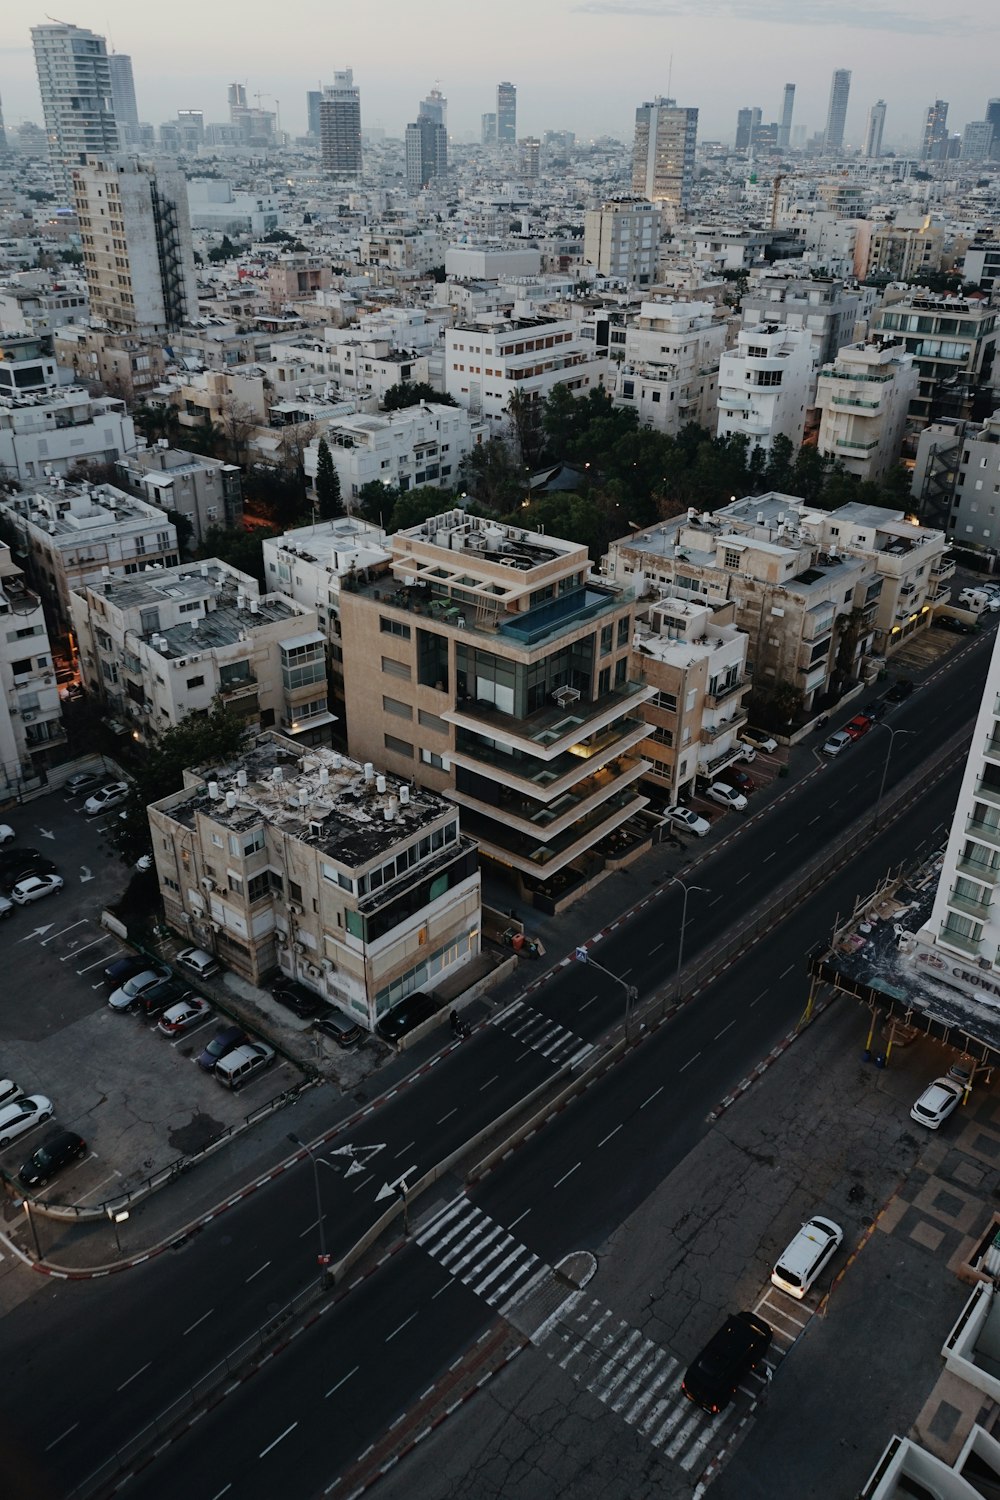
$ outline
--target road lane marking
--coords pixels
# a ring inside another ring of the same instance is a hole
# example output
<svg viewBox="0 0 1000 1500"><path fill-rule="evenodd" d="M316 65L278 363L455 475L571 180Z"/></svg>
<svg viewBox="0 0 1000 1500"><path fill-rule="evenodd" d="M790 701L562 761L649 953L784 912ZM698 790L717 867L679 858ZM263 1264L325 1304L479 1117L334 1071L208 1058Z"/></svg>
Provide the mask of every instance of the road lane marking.
<svg viewBox="0 0 1000 1500"><path fill-rule="evenodd" d="M572 1168L553 1184L553 1187L556 1188L568 1179L579 1167L582 1164L578 1161Z"/></svg>
<svg viewBox="0 0 1000 1500"><path fill-rule="evenodd" d="M818 815L812 819L807 826L812 826L820 820L820 815Z"/></svg>
<svg viewBox="0 0 1000 1500"><path fill-rule="evenodd" d="M372 1180L372 1173L364 1176L353 1191L355 1193L359 1191L368 1183Z"/></svg>
<svg viewBox="0 0 1000 1500"><path fill-rule="evenodd" d="M765 856L763 862L767 862L771 859L775 857L775 851L772 850L769 854Z"/></svg>
<svg viewBox="0 0 1000 1500"><path fill-rule="evenodd" d="M656 1098L663 1090L664 1086L662 1085L656 1090L640 1105L640 1109L644 1108Z"/></svg>
<svg viewBox="0 0 1000 1500"><path fill-rule="evenodd" d="M598 998L598 994L594 994L590 999L580 1006L580 1010L586 1009L589 1005L593 1004Z"/></svg>
<svg viewBox="0 0 1000 1500"><path fill-rule="evenodd" d="M721 894L714 898L708 905L712 906L719 903L723 898Z"/></svg>
<svg viewBox="0 0 1000 1500"><path fill-rule="evenodd" d="M620 978L626 978L632 971L631 965L630 967L621 971Z"/></svg>
<svg viewBox="0 0 1000 1500"><path fill-rule="evenodd" d="M718 1033L715 1035L714 1040L719 1040L735 1023L735 1017Z"/></svg>
<svg viewBox="0 0 1000 1500"><path fill-rule="evenodd" d="M511 1230L525 1218L532 1210L528 1208L509 1226L509 1230Z"/></svg>
<svg viewBox="0 0 1000 1500"><path fill-rule="evenodd" d="M415 1319L418 1314L414 1312L402 1323L387 1336L384 1342L389 1342L411 1322Z"/></svg>
<svg viewBox="0 0 1000 1500"><path fill-rule="evenodd" d="M616 1134L623 1129L623 1124L620 1123L600 1141L598 1143L598 1147L602 1146Z"/></svg>
<svg viewBox="0 0 1000 1500"><path fill-rule="evenodd" d="M213 1314L214 1308L209 1310L185 1330L182 1336L186 1336Z"/></svg>
<svg viewBox="0 0 1000 1500"><path fill-rule="evenodd" d="M415 1141L411 1141L398 1152L395 1155L393 1159L397 1159L406 1152L410 1150L415 1143Z"/></svg>
<svg viewBox="0 0 1000 1500"><path fill-rule="evenodd" d="M271 1262L270 1260L260 1267L246 1279L245 1284L248 1284L270 1266Z"/></svg>
<svg viewBox="0 0 1000 1500"><path fill-rule="evenodd" d="M212 1498L215 1500L222 1500L222 1497L228 1493L232 1488L232 1483L230 1482Z"/></svg>
<svg viewBox="0 0 1000 1500"><path fill-rule="evenodd" d="M117 1389L118 1394L125 1389L130 1383L151 1367L153 1361L149 1361L121 1384Z"/></svg>
<svg viewBox="0 0 1000 1500"><path fill-rule="evenodd" d="M701 1056L701 1051L700 1051L689 1058L687 1062L679 1068L678 1072L683 1072Z"/></svg>
<svg viewBox="0 0 1000 1500"><path fill-rule="evenodd" d="M749 878L750 872L748 871L738 878L736 882L737 885L744 882L745 880ZM715 904L714 902L710 904Z"/></svg>
<svg viewBox="0 0 1000 1500"><path fill-rule="evenodd" d="M492 1078L479 1087L481 1092L491 1086L493 1082L498 1081L499 1075L494 1075Z"/></svg>
<svg viewBox="0 0 1000 1500"><path fill-rule="evenodd" d="M649 950L649 955L651 956L662 948L665 945L661 942L656 945Z"/></svg>
<svg viewBox="0 0 1000 1500"><path fill-rule="evenodd" d="M786 843L791 843L799 837L798 833L793 833L786 841Z"/></svg>
<svg viewBox="0 0 1000 1500"><path fill-rule="evenodd" d="M795 965L791 963L782 974L778 977L783 979L785 977L789 974L793 972Z"/></svg>
<svg viewBox="0 0 1000 1500"><path fill-rule="evenodd" d="M297 1420L287 1428L270 1444L258 1455L260 1460L271 1451L298 1426Z"/></svg>
<svg viewBox="0 0 1000 1500"><path fill-rule="evenodd" d="M325 1394L325 1398L327 1398L343 1386L360 1368L355 1366L348 1374L344 1376L332 1387Z"/></svg>
<svg viewBox="0 0 1000 1500"><path fill-rule="evenodd" d="M457 1107L455 1107L443 1117L436 1122L439 1126L457 1113Z"/></svg>
<svg viewBox="0 0 1000 1500"><path fill-rule="evenodd" d="M80 1426L79 1421L68 1428L55 1439L47 1445L44 1451L49 1452Z"/></svg>

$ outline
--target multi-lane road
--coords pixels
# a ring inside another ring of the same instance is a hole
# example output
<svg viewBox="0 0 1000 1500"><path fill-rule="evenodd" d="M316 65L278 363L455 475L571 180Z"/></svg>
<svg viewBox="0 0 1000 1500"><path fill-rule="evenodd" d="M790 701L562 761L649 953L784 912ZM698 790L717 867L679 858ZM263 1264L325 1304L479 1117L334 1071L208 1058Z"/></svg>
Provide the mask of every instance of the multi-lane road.
<svg viewBox="0 0 1000 1500"><path fill-rule="evenodd" d="M8 1496L61 1493L82 1480L309 1280L318 1235L312 1185L305 1165L278 1178L178 1251L109 1281L46 1289L5 1319L8 1382L1 1470ZM706 1111L784 1033L801 1008L805 954L828 934L832 916L950 818L957 782L951 776L729 972L487 1180L475 1201L527 1253L550 1265L568 1249L599 1243L688 1151L703 1131ZM417 1245L409 1245L329 1312L150 1468L134 1493L176 1494L178 1473L193 1496L272 1494L294 1453L297 1494L327 1487L490 1322L494 1308ZM325 1153L320 1169L327 1243L338 1254L375 1219L377 1187L410 1166L423 1173L594 1040L621 1016L621 989L596 971L573 965L555 975L513 1016L501 1016L350 1133L349 1144L382 1146L365 1173L346 1177L342 1160ZM764 893L782 883L876 800L889 740L875 730L708 856L693 878L709 891L690 896L684 954L705 953ZM989 643L979 640L937 680L892 712L892 726L911 730L893 743L889 785L916 770L934 747L971 719L979 699ZM681 893L674 885L600 945L600 962L645 993L669 980L676 960ZM460 1187L442 1183L439 1202Z"/></svg>

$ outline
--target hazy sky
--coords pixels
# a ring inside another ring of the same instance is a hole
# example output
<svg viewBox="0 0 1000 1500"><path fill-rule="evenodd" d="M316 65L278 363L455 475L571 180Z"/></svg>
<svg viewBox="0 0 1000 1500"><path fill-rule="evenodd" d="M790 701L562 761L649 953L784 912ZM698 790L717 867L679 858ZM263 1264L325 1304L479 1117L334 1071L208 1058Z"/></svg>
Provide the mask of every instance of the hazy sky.
<svg viewBox="0 0 1000 1500"><path fill-rule="evenodd" d="M351 5L321 0L170 0L159 6L112 0L71 8L58 18L103 33L116 50L132 55L140 118L159 125L181 108L202 109L208 122L227 119L225 85L237 79L268 109L279 99L282 127L298 134L305 129L305 91L349 65L361 90L363 125L381 125L395 135L416 115L416 103L438 79L449 100L449 131L479 130L480 113L493 108L495 83L508 78L518 86L518 134L568 127L584 138L605 133L630 138L636 103L669 90L680 104L700 107L700 138L732 138L738 105L761 105L765 120L778 118L784 82L797 83L795 123L814 131L824 128L831 70L843 66L854 71L845 141L862 140L867 109L878 96L887 100L886 143L912 144L919 136L923 110L936 96L950 101L949 130L983 117L987 97L1000 96L1000 7L992 0L954 0L955 10L934 0L502 0L386 0ZM7 123L41 118L29 30L48 18L43 0L3 0L0 4L0 94Z"/></svg>

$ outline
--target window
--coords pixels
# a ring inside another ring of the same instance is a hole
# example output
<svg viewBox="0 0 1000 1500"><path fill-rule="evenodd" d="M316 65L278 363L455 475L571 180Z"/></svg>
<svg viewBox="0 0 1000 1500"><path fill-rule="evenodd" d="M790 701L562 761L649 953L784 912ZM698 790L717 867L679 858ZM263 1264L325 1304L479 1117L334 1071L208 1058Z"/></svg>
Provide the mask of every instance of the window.
<svg viewBox="0 0 1000 1500"><path fill-rule="evenodd" d="M407 681L411 680L411 670L409 665L392 658L382 656L381 661L381 669L384 674L393 676Z"/></svg>
<svg viewBox="0 0 1000 1500"><path fill-rule="evenodd" d="M383 696L382 700L383 710L386 713L410 720L412 717L412 706L388 696Z"/></svg>
<svg viewBox="0 0 1000 1500"><path fill-rule="evenodd" d="M270 872L265 871L249 879L247 890L247 896L250 903L259 901L270 895Z"/></svg>
<svg viewBox="0 0 1000 1500"><path fill-rule="evenodd" d="M617 637L617 643L620 648L629 645L630 637L631 616L625 616L618 620Z"/></svg>
<svg viewBox="0 0 1000 1500"><path fill-rule="evenodd" d="M413 758L413 748L412 744L389 734L384 735L384 745L387 750L395 754L408 758Z"/></svg>
<svg viewBox="0 0 1000 1500"><path fill-rule="evenodd" d="M418 721L421 727L431 730L436 733L444 734L448 732L449 726L441 717L421 709L418 713Z"/></svg>
<svg viewBox="0 0 1000 1500"><path fill-rule="evenodd" d="M411 627L401 622L388 617L380 616L380 629L382 633L393 635L405 640L411 640Z"/></svg>
<svg viewBox="0 0 1000 1500"><path fill-rule="evenodd" d="M441 755L421 747L420 754L420 758L421 762L434 768L441 770L445 769L445 763L444 759Z"/></svg>
<svg viewBox="0 0 1000 1500"><path fill-rule="evenodd" d="M600 653L603 655L611 651L613 638L613 627L610 625L602 627L600 639Z"/></svg>
<svg viewBox="0 0 1000 1500"><path fill-rule="evenodd" d="M243 836L242 849L243 856L247 856L253 853L265 849L264 827L258 827Z"/></svg>
<svg viewBox="0 0 1000 1500"><path fill-rule="evenodd" d="M243 880L231 872L227 872L228 890L233 893L242 896L243 892Z"/></svg>
<svg viewBox="0 0 1000 1500"><path fill-rule="evenodd" d="M303 898L302 888L299 884L289 879L288 888L289 899L296 902L301 905Z"/></svg>
<svg viewBox="0 0 1000 1500"><path fill-rule="evenodd" d="M739 569L741 562L741 552L736 549L724 549L723 563L724 567L731 569Z"/></svg>
<svg viewBox="0 0 1000 1500"><path fill-rule="evenodd" d="M186 679L186 688L190 690L204 685L205 679L204 675L198 675L193 677Z"/></svg>

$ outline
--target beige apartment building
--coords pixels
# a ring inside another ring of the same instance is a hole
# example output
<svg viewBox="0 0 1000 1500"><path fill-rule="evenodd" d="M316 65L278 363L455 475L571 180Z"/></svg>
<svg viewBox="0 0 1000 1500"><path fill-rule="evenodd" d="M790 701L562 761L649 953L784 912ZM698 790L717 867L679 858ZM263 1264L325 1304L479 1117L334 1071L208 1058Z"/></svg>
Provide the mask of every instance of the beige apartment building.
<svg viewBox="0 0 1000 1500"><path fill-rule="evenodd" d="M184 788L149 806L148 815L157 876L166 919L176 933L207 950L254 985L279 970L298 979L368 1028L411 991L429 989L479 953L481 928L480 879L475 845L460 831L458 811L447 799L326 749L307 749L277 733L264 733L229 764L186 771Z"/></svg>
<svg viewBox="0 0 1000 1500"><path fill-rule="evenodd" d="M910 403L918 390L918 374L912 358L892 336L875 335L865 342L846 346L839 351L833 363L820 368L817 385L817 405L821 413L817 448L822 455L834 457L859 479L877 481L900 459Z"/></svg>
<svg viewBox="0 0 1000 1500"><path fill-rule="evenodd" d="M451 510L392 536L389 570L370 582L341 583L340 605L347 721L351 753L445 794L463 808L463 827L493 862L530 889L585 859L596 844L646 804L636 784L649 767L637 748L648 732L639 709L655 690L634 680L631 653L634 605L632 591L594 578L584 546Z"/></svg>

